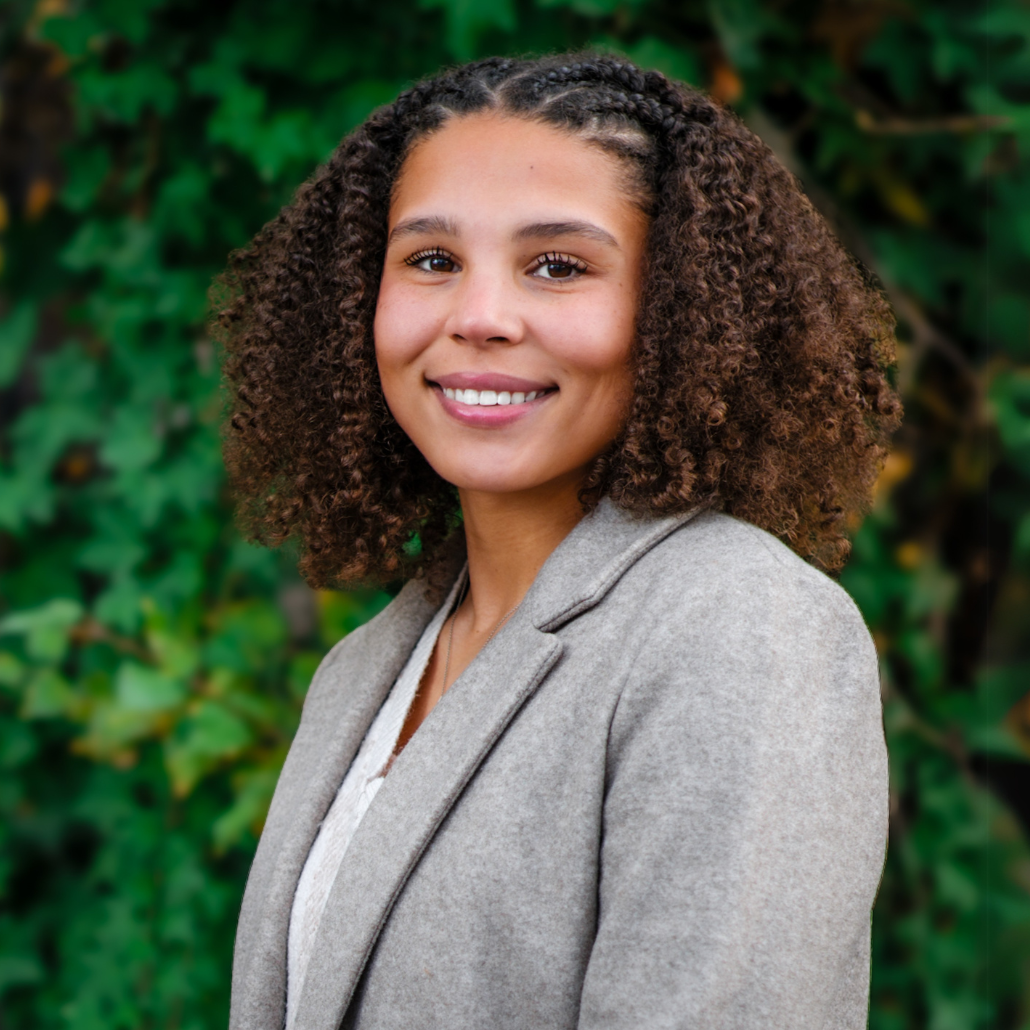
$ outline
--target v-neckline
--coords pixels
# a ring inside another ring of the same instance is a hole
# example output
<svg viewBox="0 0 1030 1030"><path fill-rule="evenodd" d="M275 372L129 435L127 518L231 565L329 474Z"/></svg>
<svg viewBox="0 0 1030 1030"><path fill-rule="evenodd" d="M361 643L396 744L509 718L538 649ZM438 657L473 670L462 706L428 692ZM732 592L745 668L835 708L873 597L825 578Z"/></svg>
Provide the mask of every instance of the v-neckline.
<svg viewBox="0 0 1030 1030"><path fill-rule="evenodd" d="M404 706L405 714L397 734L391 746L391 752L377 776L385 778L401 753L431 713L426 713L416 728L405 739L405 734L411 714L432 663L433 657L448 619L453 615L461 602L468 577L467 561L442 605L427 627L415 648L425 650L415 687ZM398 683L409 673L407 664L398 679ZM390 703L389 696L383 706Z"/></svg>

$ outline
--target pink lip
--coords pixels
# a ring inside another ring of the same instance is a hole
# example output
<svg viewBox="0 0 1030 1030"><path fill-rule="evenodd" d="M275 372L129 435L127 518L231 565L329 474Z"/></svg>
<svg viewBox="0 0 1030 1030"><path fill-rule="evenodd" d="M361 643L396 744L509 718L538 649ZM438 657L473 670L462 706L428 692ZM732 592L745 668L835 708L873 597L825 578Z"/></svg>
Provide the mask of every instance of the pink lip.
<svg viewBox="0 0 1030 1030"><path fill-rule="evenodd" d="M553 390L556 385L552 382L533 381L503 374L486 372L477 373L459 372L436 377L426 377L429 381L443 388L487 390L528 393L534 391Z"/></svg>
<svg viewBox="0 0 1030 1030"><path fill-rule="evenodd" d="M446 397L441 387L434 385L434 392L447 414L463 425L476 428L494 428L508 425L535 412L541 404L546 403L557 391L553 390L538 397L532 401L514 405L494 405L490 406L466 405ZM477 387L469 386L471 390Z"/></svg>

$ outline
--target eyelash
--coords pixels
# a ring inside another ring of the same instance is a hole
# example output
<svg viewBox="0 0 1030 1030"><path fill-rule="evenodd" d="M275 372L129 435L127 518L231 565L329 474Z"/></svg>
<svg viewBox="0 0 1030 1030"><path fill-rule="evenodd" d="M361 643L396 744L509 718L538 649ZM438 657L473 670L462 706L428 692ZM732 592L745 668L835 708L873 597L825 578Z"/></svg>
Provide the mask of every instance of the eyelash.
<svg viewBox="0 0 1030 1030"><path fill-rule="evenodd" d="M552 264L558 264L565 265L573 269L577 273L581 274L586 272L588 267L585 263L569 255L559 253L555 252L551 252L540 256L536 261L534 271L547 265Z"/></svg>
<svg viewBox="0 0 1030 1030"><path fill-rule="evenodd" d="M427 258L438 257L453 261L453 256L441 248L437 247L417 252L404 260L406 264L413 267L416 266Z"/></svg>
<svg viewBox="0 0 1030 1030"><path fill-rule="evenodd" d="M579 274L583 274L588 270L588 266L580 260L569 255L556 252L548 252L538 257L533 267L533 272L550 264L566 265ZM457 263L450 253L439 247L436 247L417 252L405 259L405 264L411 267L416 267L427 259L436 257Z"/></svg>

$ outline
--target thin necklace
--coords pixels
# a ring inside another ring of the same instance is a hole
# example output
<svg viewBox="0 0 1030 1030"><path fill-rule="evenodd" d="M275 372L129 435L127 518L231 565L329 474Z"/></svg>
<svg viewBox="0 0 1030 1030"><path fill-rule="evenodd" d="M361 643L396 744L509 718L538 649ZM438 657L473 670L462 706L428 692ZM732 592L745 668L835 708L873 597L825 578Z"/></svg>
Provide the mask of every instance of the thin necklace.
<svg viewBox="0 0 1030 1030"><path fill-rule="evenodd" d="M445 662L442 693L446 693L448 686L448 679L455 623L458 612L467 594L470 580L466 578L461 594L451 618ZM518 609L522 602L520 601L498 621L480 649L485 648L504 624Z"/></svg>

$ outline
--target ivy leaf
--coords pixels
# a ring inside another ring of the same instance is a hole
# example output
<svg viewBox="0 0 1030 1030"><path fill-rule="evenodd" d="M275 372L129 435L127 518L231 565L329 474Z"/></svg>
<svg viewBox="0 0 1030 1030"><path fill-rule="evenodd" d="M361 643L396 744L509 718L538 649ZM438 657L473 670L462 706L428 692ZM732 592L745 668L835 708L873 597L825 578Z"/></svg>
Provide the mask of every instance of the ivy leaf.
<svg viewBox="0 0 1030 1030"><path fill-rule="evenodd" d="M10 987L32 985L40 983L44 979L45 973L42 963L33 956L15 955L0 955L0 995Z"/></svg>
<svg viewBox="0 0 1030 1030"><path fill-rule="evenodd" d="M995 412L999 434L1006 451L1012 460L1018 464L1024 473L1030 474L1030 372L1006 372L997 376L992 383L989 396Z"/></svg>
<svg viewBox="0 0 1030 1030"><path fill-rule="evenodd" d="M238 755L253 739L252 732L245 722L220 702L209 700L201 703L195 711L178 725L175 732L165 743L165 759L175 794L181 797L190 793L201 778L224 762Z"/></svg>
<svg viewBox="0 0 1030 1030"><path fill-rule="evenodd" d="M486 5L478 0L419 0L419 7L423 10L443 9L445 20L445 38L449 51L460 61L470 60L474 54L476 40L486 30L494 28L509 32L515 29L516 22L515 11L511 0L494 0Z"/></svg>
<svg viewBox="0 0 1030 1030"><path fill-rule="evenodd" d="M258 832L268 809L278 778L278 769L257 768L240 772L235 778L236 797L232 805L217 819L212 828L212 837L216 851L223 852L238 842L249 829Z"/></svg>
<svg viewBox="0 0 1030 1030"><path fill-rule="evenodd" d="M35 305L28 301L22 301L0 324L0 389L7 387L17 376L24 356L36 333L37 318Z"/></svg>
<svg viewBox="0 0 1030 1030"><path fill-rule="evenodd" d="M69 714L75 700L75 696L68 681L54 668L41 668L31 677L24 692L21 710L22 719L52 718Z"/></svg>
<svg viewBox="0 0 1030 1030"><path fill-rule="evenodd" d="M24 637L26 652L30 657L42 662L57 663L63 658L67 650L69 629L82 619L84 610L80 602L69 598L56 598L36 608L12 613L0 620L0 635L18 635Z"/></svg>
<svg viewBox="0 0 1030 1030"><path fill-rule="evenodd" d="M186 686L181 680L171 677L156 669L127 661L120 666L115 681L116 696L119 706L129 712L154 712L172 709L181 704L187 696Z"/></svg>

